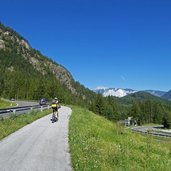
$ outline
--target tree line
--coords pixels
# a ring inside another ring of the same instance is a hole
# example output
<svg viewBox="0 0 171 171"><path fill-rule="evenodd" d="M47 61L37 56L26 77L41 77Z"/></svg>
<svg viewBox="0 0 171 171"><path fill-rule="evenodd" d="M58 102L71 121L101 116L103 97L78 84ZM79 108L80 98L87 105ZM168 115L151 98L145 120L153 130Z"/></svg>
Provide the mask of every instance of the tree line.
<svg viewBox="0 0 171 171"><path fill-rule="evenodd" d="M157 123L159 124L164 123L170 128L171 113L171 109L169 105L165 105L153 99L151 100L145 100L141 101L140 99L133 101L130 96L131 102L128 103L128 96L126 101L111 96L107 97L103 97L99 94L95 94L95 93L86 88L78 82L72 82L73 86L77 91L77 94L73 94L66 86L61 84L52 73L48 72L44 75L34 69L32 65L24 58L18 54L14 51L8 51L0 50L0 76L0 96L8 98L13 98L27 100L38 100L43 97L47 98L50 101L53 97L58 96L59 100L64 103L69 104L74 104L89 108L92 111L109 119L114 121L119 120L125 119L129 116L136 118L139 124L148 123Z"/></svg>
<svg viewBox="0 0 171 171"><path fill-rule="evenodd" d="M129 98L131 99L129 103L125 103L125 100L121 101L123 100L114 97L108 96L110 97L101 97L103 96L99 94L97 95L96 95L92 104L90 107L90 110L111 120L114 121L122 120L127 118L128 117L132 117L137 121L138 125L141 125L146 123L150 123L163 124L165 128L170 128L171 126L171 104L169 103L162 103L157 100L151 99L142 99L144 100L138 99L139 100L135 99L132 102L132 97Z"/></svg>
<svg viewBox="0 0 171 171"><path fill-rule="evenodd" d="M89 109L94 112L107 118L113 121L123 120L129 116L133 117L137 120L139 124L147 123L151 123L151 122L159 124L163 123L166 127L170 127L171 115L171 110L170 103L161 102L154 97L148 97L147 94L137 94L121 99L110 96L108 97L104 97L100 94L96 94L92 91L86 88L78 82L73 80L71 82L73 87L76 91L76 93L71 92L66 85L60 83L56 78L54 74L48 70L45 75L35 69L23 55L23 47L16 43L16 37L26 40L14 31L0 24L0 28L10 32L11 36L14 34L13 38L5 37L0 36L5 40L5 45L6 49L0 49L0 96L6 98L11 99L11 98L27 100L38 100L43 97L50 101L53 98L57 96L62 103L78 105ZM37 54L41 59L49 60L51 60L41 55L39 51L33 49L29 51L25 50L25 54L30 53L29 55L33 56Z"/></svg>

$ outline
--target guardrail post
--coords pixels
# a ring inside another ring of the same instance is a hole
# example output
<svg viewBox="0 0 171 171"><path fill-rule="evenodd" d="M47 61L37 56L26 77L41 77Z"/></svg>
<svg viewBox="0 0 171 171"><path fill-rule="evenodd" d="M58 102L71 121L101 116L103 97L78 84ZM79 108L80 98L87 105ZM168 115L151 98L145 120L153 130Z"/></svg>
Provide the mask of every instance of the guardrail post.
<svg viewBox="0 0 171 171"><path fill-rule="evenodd" d="M48 109L50 109L50 106L48 104Z"/></svg>
<svg viewBox="0 0 171 171"><path fill-rule="evenodd" d="M41 113L43 110L43 106L41 106Z"/></svg>
<svg viewBox="0 0 171 171"><path fill-rule="evenodd" d="M32 112L33 108L33 107L30 108Z"/></svg>
<svg viewBox="0 0 171 171"><path fill-rule="evenodd" d="M13 114L15 114L16 113L16 109L13 109Z"/></svg>

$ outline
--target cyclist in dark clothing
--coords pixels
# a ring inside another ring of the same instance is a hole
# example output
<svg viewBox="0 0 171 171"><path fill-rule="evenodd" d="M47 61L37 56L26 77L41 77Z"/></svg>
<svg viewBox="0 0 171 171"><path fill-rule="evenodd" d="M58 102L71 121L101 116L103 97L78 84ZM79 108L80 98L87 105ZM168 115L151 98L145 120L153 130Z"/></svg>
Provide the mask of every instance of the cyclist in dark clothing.
<svg viewBox="0 0 171 171"><path fill-rule="evenodd" d="M52 117L52 121L53 119L58 120L59 115L58 114L58 109L60 105L59 106L59 102L57 98L55 97L52 101L52 106L51 104L53 112Z"/></svg>

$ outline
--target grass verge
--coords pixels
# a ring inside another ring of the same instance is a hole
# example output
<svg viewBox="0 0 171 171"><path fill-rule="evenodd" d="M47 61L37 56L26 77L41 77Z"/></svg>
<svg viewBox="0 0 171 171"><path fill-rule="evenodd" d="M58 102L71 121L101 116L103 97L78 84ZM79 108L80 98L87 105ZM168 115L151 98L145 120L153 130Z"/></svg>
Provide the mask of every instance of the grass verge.
<svg viewBox="0 0 171 171"><path fill-rule="evenodd" d="M51 113L51 112L50 108L49 110L46 110L42 112L40 111L34 111L29 114L17 115L19 116L14 115L9 118L4 118L6 119L1 118L0 121L0 140L12 133L28 124L46 115Z"/></svg>
<svg viewBox="0 0 171 171"><path fill-rule="evenodd" d="M0 108L11 107L12 106L16 106L16 103L14 102L6 101L0 98Z"/></svg>
<svg viewBox="0 0 171 171"><path fill-rule="evenodd" d="M126 130L118 124L109 121L104 118L97 115L85 109L80 108L72 105L72 114L70 120L69 139L71 155L73 169L76 171L107 171L120 171L124 170L129 171L162 171L160 170L170 171L171 165L171 147L170 143L162 142L157 142L150 136L145 137L135 133L133 133L128 130Z"/></svg>

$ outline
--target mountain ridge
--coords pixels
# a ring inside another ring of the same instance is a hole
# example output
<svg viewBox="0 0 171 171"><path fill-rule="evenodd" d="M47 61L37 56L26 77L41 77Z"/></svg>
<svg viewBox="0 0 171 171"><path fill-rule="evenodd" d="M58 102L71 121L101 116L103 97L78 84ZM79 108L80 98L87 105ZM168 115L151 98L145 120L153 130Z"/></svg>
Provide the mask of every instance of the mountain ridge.
<svg viewBox="0 0 171 171"><path fill-rule="evenodd" d="M10 51L11 49L11 45L15 45L16 48L17 46L16 52L17 54L21 54L25 59L29 61L29 62L36 70L44 75L45 75L47 71L47 67L53 74L55 74L57 79L63 84L66 84L70 90L74 92L71 82L73 79L73 78L69 71L61 65L60 65L48 58L41 54L41 52L35 49L33 49L27 40L21 36L16 32L14 30L4 26L5 25L0 24L0 48L1 50Z"/></svg>
<svg viewBox="0 0 171 171"><path fill-rule="evenodd" d="M0 76L1 74L0 81L0 97L9 98L14 98L24 100L38 100L43 97L49 100L57 96L60 102L67 104L76 105L84 107L89 109L97 114L102 115L110 120L119 120L127 118L128 116L132 116L132 112L134 111L134 116L142 119L139 114L145 115L149 114L143 111L144 107L149 111L153 108L156 116L161 116L156 121L151 116L149 121L146 117L144 122L150 122L152 121L162 123L162 117L168 113L170 116L170 103L168 100L167 104L163 99L153 96L148 93L138 93L136 94L135 90L129 89L124 90L115 88L109 90L112 92L117 91L119 97L120 94L125 97L120 98L112 97L111 96L107 97L107 93L105 98L101 94L97 94L87 88L86 88L77 81L75 81L70 72L65 68L61 65L49 58L41 54L41 52L37 50L32 48L28 41L21 36L17 33L9 28L6 28L4 25L0 24ZM141 112L135 112L139 110L134 110L134 101L141 108ZM124 92L125 93L130 93L129 95L125 96ZM157 104L161 102L160 106ZM142 99L142 105L140 102ZM151 102L149 106L149 101Z"/></svg>
<svg viewBox="0 0 171 171"><path fill-rule="evenodd" d="M162 94L162 98L166 99L171 101L171 90L170 90L163 95Z"/></svg>
<svg viewBox="0 0 171 171"><path fill-rule="evenodd" d="M156 96L161 97L166 93L165 91L155 90L139 90L141 91L131 89L129 88L110 88L102 87L98 87L93 91L100 94L101 94L105 97L109 96L122 97L126 96L130 94L143 91L144 92L146 92Z"/></svg>
<svg viewBox="0 0 171 171"><path fill-rule="evenodd" d="M13 97L23 99L37 99L43 96L50 98L57 96L68 101L68 99L75 101L88 100L88 96L92 96L94 93L82 85L77 81L75 81L73 77L69 71L63 66L54 61L48 57L44 56L41 52L31 47L28 41L15 31L12 29L3 25L4 24L0 23L0 66L1 64L0 73L2 76L0 79L0 85L2 89L0 91L0 96L7 96L7 98ZM73 99L72 95L77 97Z"/></svg>

